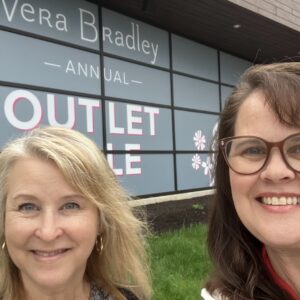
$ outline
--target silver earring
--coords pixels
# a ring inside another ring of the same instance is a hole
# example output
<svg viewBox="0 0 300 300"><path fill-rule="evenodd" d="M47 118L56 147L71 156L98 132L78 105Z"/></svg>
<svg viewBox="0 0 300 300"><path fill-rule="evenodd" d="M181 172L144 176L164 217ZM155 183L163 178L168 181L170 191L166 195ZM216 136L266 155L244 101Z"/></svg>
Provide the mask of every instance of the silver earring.
<svg viewBox="0 0 300 300"><path fill-rule="evenodd" d="M100 255L103 249L103 243L102 236L97 236L95 243L96 250L98 253Z"/></svg>
<svg viewBox="0 0 300 300"><path fill-rule="evenodd" d="M5 249L6 245L5 241L4 241L1 247L3 251Z"/></svg>

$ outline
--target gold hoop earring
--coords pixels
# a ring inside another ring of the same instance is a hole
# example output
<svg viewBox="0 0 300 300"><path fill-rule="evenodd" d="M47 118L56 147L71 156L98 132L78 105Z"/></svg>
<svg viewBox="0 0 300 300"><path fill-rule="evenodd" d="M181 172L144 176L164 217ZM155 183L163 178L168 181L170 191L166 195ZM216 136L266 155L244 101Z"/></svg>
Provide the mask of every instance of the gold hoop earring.
<svg viewBox="0 0 300 300"><path fill-rule="evenodd" d="M95 243L96 250L98 253L100 255L103 249L103 243L102 236L97 236Z"/></svg>
<svg viewBox="0 0 300 300"><path fill-rule="evenodd" d="M1 247L3 251L5 249L6 245L5 241L4 241Z"/></svg>

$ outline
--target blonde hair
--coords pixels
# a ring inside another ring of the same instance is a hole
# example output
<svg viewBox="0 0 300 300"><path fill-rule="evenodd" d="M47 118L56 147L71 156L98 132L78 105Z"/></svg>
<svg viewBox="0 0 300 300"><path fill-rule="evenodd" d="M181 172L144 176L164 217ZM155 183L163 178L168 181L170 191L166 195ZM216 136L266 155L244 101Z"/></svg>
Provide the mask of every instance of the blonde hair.
<svg viewBox="0 0 300 300"><path fill-rule="evenodd" d="M103 242L103 249L100 256L95 247L88 260L85 275L88 280L107 290L118 300L122 300L126 298L120 293L119 288L124 288L130 290L140 299L150 299L151 293L146 245L144 237L146 230L146 225L135 217L128 202L130 197L119 184L104 155L92 141L81 133L70 129L51 127L35 129L26 135L7 144L0 155L0 246L5 240L4 232L5 210L7 191L7 184L6 179L12 165L19 159L30 156L52 161L60 170L68 183L72 185L74 189L83 195L97 206L99 213L99 228ZM6 249L0 250L0 297L9 300L18 298L17 291L22 288L19 276L19 272L12 262Z"/></svg>

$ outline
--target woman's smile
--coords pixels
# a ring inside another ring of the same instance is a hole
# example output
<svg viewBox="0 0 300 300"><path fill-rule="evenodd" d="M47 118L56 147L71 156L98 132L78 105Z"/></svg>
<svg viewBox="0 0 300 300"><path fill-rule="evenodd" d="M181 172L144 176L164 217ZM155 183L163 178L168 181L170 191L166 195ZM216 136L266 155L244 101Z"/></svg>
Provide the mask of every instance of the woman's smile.
<svg viewBox="0 0 300 300"><path fill-rule="evenodd" d="M294 206L300 204L300 197L298 196L263 196L265 197L260 197L256 198L257 200L266 205L277 206L290 206L290 205Z"/></svg>
<svg viewBox="0 0 300 300"><path fill-rule="evenodd" d="M48 251L42 250L30 250L30 252L34 255L35 259L42 261L52 261L60 259L65 256L66 253L67 255L67 252L71 251L71 248L60 248L62 249L50 250L46 250Z"/></svg>

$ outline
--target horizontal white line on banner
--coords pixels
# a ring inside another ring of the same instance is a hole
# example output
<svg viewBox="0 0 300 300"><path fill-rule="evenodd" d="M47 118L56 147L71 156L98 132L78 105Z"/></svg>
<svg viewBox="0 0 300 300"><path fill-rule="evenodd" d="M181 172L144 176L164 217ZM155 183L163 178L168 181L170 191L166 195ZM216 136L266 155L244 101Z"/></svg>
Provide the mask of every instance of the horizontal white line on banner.
<svg viewBox="0 0 300 300"><path fill-rule="evenodd" d="M133 200L129 202L132 207L141 206L159 203L167 202L171 201L186 200L198 197L213 195L215 191L214 189L208 189L210 190L205 190L193 192L174 194L166 195L164 196L152 197L135 200Z"/></svg>

